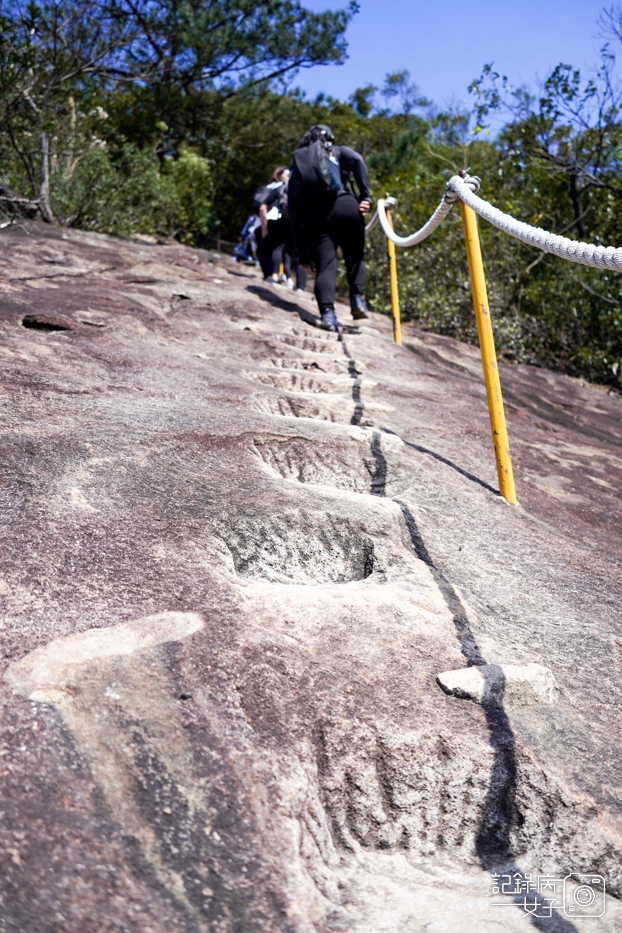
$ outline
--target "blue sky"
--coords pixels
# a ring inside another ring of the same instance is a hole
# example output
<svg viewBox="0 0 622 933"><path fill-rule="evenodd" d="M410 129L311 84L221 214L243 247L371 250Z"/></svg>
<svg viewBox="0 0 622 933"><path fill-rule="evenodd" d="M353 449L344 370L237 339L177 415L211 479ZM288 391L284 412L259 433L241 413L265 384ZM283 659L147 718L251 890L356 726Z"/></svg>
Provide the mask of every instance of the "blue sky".
<svg viewBox="0 0 622 933"><path fill-rule="evenodd" d="M533 84L537 77L542 78L560 61L587 69L597 62L600 45L597 22L605 0L471 0L467 3L446 0L360 0L361 10L348 29L349 59L343 66L317 67L300 72L293 83L312 97L320 91L345 100L356 88L370 83L379 85L388 71L407 69L423 94L441 106L469 101L468 85L480 72L485 63L491 62L514 83ZM304 0L303 5L312 10L338 9L346 4L324 0Z"/></svg>

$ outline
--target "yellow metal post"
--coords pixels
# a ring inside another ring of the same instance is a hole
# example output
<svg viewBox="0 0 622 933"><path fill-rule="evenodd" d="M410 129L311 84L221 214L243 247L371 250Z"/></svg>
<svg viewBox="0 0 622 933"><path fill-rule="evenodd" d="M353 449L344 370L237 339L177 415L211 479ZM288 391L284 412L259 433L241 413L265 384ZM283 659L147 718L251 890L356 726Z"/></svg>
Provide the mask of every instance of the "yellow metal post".
<svg viewBox="0 0 622 933"><path fill-rule="evenodd" d="M399 297L397 276L395 244L387 237L387 245L389 264L391 299L393 320L394 342L399 345L402 345ZM391 212L388 208L386 214L389 225L393 228Z"/></svg>
<svg viewBox="0 0 622 933"><path fill-rule="evenodd" d="M472 209L460 201L460 207L466 246L475 313L491 423L500 490L505 499L511 504L516 504L516 496L502 396L492 329L476 214Z"/></svg>

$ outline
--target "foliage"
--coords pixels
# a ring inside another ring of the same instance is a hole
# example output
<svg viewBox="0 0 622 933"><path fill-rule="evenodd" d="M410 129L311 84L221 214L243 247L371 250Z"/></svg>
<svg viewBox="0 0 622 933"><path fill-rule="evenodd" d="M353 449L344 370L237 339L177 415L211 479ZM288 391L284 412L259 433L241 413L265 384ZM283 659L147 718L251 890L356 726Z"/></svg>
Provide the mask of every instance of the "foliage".
<svg viewBox="0 0 622 933"><path fill-rule="evenodd" d="M220 80L230 92L239 81L246 85L275 79L296 68L321 63L343 61L346 49L344 34L347 24L359 7L352 1L346 10L316 14L308 11L296 0L148 0L115 0L115 7L136 26L132 41L126 45L119 56L119 74L134 76L138 74L145 80L197 90L211 86Z"/></svg>
<svg viewBox="0 0 622 933"><path fill-rule="evenodd" d="M167 124L174 157L178 156L184 143L192 143L193 128L206 121L205 106L217 96L226 99L245 87L276 79L300 67L344 60L346 47L343 33L358 7L353 0L346 10L317 14L307 11L298 0L45 0L32 0L24 7L19 0L0 0L0 102L1 150L9 150L24 172L30 194L38 197L44 219L53 220L50 185L56 162L56 175L62 186L62 165L71 166L76 156L76 124L95 106L125 87L134 90L146 113L156 113L150 131L162 120Z"/></svg>
<svg viewBox="0 0 622 933"><path fill-rule="evenodd" d="M106 147L92 148L82 156L70 176L61 173L54 186L54 210L63 222L86 229L96 229L119 235L129 235L133 233L151 234L170 231L177 208L174 183L170 177L161 173L157 157L152 153L140 150L129 144L125 144L114 159Z"/></svg>
<svg viewBox="0 0 622 933"><path fill-rule="evenodd" d="M176 236L183 242L192 243L209 232L212 215L212 174L210 162L191 149L182 146L177 159L169 162L169 172L174 185L176 212L174 220Z"/></svg>
<svg viewBox="0 0 622 933"><path fill-rule="evenodd" d="M182 149L177 159L168 159L163 168L156 154L125 142L115 154L103 146L88 150L76 163L71 174L60 172L53 185L55 214L64 224L128 236L134 233L174 235L184 242L194 243L195 238L208 232L211 215L211 169L208 161L189 149Z"/></svg>

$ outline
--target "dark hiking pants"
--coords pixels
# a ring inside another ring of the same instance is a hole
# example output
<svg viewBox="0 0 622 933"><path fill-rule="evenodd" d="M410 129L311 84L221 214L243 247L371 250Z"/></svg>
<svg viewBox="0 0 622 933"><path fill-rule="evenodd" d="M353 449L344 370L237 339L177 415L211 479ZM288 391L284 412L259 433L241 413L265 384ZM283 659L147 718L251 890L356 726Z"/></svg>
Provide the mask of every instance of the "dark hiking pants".
<svg viewBox="0 0 622 933"><path fill-rule="evenodd" d="M366 272L364 258L365 236L365 223L356 199L350 192L338 196L329 212L323 217L316 217L308 221L308 244L316 272L315 294L320 310L334 306L337 271L337 247L341 248L345 264L350 295L365 294Z"/></svg>

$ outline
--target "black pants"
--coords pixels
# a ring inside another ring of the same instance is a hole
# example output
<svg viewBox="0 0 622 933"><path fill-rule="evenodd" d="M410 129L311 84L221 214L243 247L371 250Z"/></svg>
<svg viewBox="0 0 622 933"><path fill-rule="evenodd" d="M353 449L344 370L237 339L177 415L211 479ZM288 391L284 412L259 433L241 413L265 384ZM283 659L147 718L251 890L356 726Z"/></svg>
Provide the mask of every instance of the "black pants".
<svg viewBox="0 0 622 933"><path fill-rule="evenodd" d="M308 227L308 241L316 272L315 295L321 311L328 307L334 307L337 272L337 246L341 247L345 263L350 295L365 294L366 270L364 259L365 235L365 224L356 199L351 193L345 193L338 196L331 209L324 217L317 217L310 221Z"/></svg>
<svg viewBox="0 0 622 933"><path fill-rule="evenodd" d="M295 253L293 240L290 227L289 238L284 244L282 248L282 258L278 261L283 263L284 273L288 279L292 276L292 264L295 264L295 270L296 288L303 291L306 289L308 277L306 271L302 269Z"/></svg>
<svg viewBox="0 0 622 933"><path fill-rule="evenodd" d="M308 278L307 272L303 269L297 261L296 266L296 288L301 291L305 291L306 289Z"/></svg>
<svg viewBox="0 0 622 933"><path fill-rule="evenodd" d="M304 291L307 283L307 274L300 266L295 255L293 239L289 219L280 218L275 221L268 221L268 232L258 250L258 254L264 277L268 277L278 272L282 263L285 276L289 279L292 274L292 259L296 265L296 287Z"/></svg>
<svg viewBox="0 0 622 933"><path fill-rule="evenodd" d="M258 247L258 255L264 278L272 276L274 272L278 273L284 244L291 238L290 222L282 217L276 220L269 220L267 234L261 240Z"/></svg>

